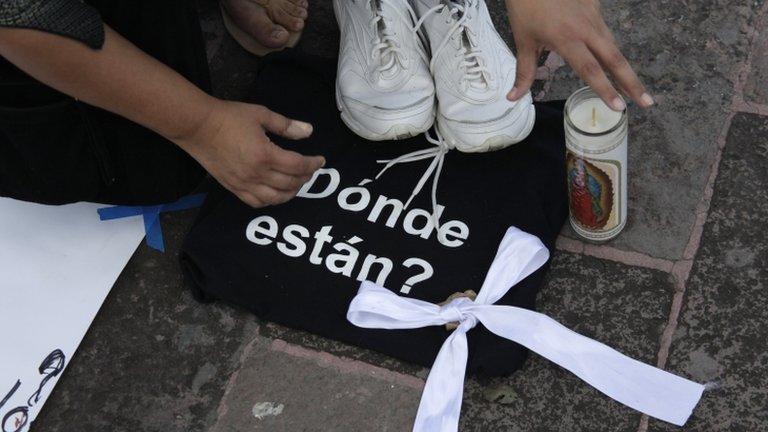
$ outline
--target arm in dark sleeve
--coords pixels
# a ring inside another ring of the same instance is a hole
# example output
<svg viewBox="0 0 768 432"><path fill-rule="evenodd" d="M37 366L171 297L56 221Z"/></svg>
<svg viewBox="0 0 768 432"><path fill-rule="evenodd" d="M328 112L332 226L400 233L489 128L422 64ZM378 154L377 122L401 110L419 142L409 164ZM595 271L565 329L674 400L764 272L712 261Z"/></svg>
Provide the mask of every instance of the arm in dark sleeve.
<svg viewBox="0 0 768 432"><path fill-rule="evenodd" d="M81 42L94 49L99 49L103 46L105 37L104 26L99 12L91 6L85 4L79 0L1 0L0 5L0 27L7 27L33 29L68 37Z"/></svg>

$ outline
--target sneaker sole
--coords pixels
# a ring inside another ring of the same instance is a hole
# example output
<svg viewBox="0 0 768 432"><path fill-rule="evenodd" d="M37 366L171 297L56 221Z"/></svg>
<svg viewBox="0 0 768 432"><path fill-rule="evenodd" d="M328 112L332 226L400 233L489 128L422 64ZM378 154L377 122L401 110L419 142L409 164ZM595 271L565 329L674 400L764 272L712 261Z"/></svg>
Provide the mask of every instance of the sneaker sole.
<svg viewBox="0 0 768 432"><path fill-rule="evenodd" d="M443 137L449 144L458 150L465 153L479 153L499 150L518 143L524 140L532 131L535 121L535 108L532 106L530 110L526 115L525 124L523 128L513 136L503 132L510 125L505 125L501 127L496 126L496 132L486 132L478 133L459 131L455 131L445 125L448 122L438 120L437 125L440 132ZM459 138L460 135L486 135L479 144L468 143L467 141ZM521 119L518 116L513 123ZM482 128L482 124L478 124L478 129Z"/></svg>
<svg viewBox="0 0 768 432"><path fill-rule="evenodd" d="M368 140L375 141L383 141L405 139L421 135L431 128L434 123L436 109L435 104L420 106L412 112L404 112L400 113L402 118L390 121L377 119L375 120L385 124L386 131L380 132L372 130L356 119L350 114L351 110L346 105L341 95L337 83L336 88L336 97L337 107L340 112L342 120L348 128L358 135Z"/></svg>

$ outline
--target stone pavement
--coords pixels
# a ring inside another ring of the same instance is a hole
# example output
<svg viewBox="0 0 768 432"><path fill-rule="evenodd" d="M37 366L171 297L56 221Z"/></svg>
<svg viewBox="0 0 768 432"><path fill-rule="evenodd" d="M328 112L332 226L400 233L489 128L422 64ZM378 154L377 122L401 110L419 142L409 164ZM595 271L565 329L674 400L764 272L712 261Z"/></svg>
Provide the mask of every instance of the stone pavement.
<svg viewBox="0 0 768 432"><path fill-rule="evenodd" d="M576 331L599 340L631 356L707 384L710 388L688 424L680 429L643 416L608 399L567 372L534 355L520 372L510 377L482 382L468 378L461 421L461 431L702 431L768 431L768 310L768 81L768 4L761 0L605 0L605 14L627 56L658 101L658 107L646 112L631 108L631 146L630 222L624 234L610 244L597 246L579 241L567 227L563 232L548 281L539 294L539 309ZM164 255L141 246L119 280L35 425L32 432L63 431L405 431L410 427L427 371L380 355L257 320L250 314L230 307L196 304L182 284L174 255L195 213L162 216L169 249ZM213 0L200 0L216 92L221 97L248 100L259 62L246 54L224 33ZM311 2L312 16L299 49L333 57L338 38L328 0ZM538 100L563 99L580 85L577 77L555 54L543 58L534 92ZM506 29L502 0L487 0L499 29Z"/></svg>

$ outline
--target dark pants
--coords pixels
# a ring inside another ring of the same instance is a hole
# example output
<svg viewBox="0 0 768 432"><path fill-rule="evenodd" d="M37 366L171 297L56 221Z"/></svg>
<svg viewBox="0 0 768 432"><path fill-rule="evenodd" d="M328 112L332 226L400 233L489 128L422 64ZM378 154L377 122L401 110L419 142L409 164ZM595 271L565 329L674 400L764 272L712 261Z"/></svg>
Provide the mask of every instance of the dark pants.
<svg viewBox="0 0 768 432"><path fill-rule="evenodd" d="M80 201L89 201L113 204L146 205L172 201L193 191L205 176L205 171L190 157L172 143L151 131L127 120L64 95L36 81L0 58L0 196L48 204L62 204ZM93 0L88 2L100 11L105 22L148 54L170 66L205 91L210 91L210 80L200 26L193 2L172 0Z"/></svg>

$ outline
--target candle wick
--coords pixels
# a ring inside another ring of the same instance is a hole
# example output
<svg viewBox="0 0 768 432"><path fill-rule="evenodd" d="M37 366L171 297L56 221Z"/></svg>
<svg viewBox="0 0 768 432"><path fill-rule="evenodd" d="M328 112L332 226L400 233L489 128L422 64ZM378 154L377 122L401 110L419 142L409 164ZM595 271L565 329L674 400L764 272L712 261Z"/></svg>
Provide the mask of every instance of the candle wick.
<svg viewBox="0 0 768 432"><path fill-rule="evenodd" d="M596 127L596 107L593 107L592 110L592 127Z"/></svg>

